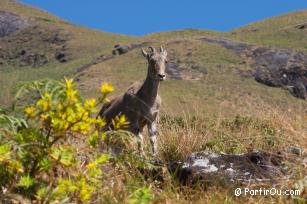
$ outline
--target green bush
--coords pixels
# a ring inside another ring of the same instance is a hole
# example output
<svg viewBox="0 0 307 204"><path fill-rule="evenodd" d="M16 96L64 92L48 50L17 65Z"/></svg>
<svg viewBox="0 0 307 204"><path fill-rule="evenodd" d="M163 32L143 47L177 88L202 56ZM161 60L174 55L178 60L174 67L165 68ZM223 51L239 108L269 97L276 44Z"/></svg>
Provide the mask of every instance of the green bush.
<svg viewBox="0 0 307 204"><path fill-rule="evenodd" d="M77 90L74 87L73 80L65 79L64 83L49 80L28 83L19 88L16 94L16 99L11 112L0 110L0 189L10 193L17 193L31 200L35 199L47 202L55 200L64 202L74 200L80 202L88 202L95 197L102 184L102 173L101 165L105 163L109 160L109 154L97 151L93 151L81 164L80 153L72 144L81 138L86 138L85 148L96 148L102 141L105 137L105 133L99 131L107 124L103 119L95 117L97 112L96 107L107 100L107 95L113 91L113 87L109 84L103 84L101 87L101 96L97 99L88 99L84 101L79 95ZM113 123L117 129L121 129L125 127L128 122L123 114L114 119Z"/></svg>

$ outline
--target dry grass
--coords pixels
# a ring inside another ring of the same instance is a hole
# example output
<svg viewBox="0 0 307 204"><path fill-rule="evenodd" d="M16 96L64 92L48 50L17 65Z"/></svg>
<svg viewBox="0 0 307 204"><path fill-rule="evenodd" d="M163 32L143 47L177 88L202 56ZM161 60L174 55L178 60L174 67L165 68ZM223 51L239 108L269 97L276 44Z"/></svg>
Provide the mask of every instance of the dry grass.
<svg viewBox="0 0 307 204"><path fill-rule="evenodd" d="M114 164L111 162L103 167L102 188L96 196L95 203L129 203L136 191L142 188L149 189L151 203L164 203L168 204L179 203L304 203L306 194L294 197L286 196L245 196L235 197L234 192L236 187L255 189L264 188L269 189L273 187L277 189L293 189L295 184L300 180L304 179L307 173L303 165L289 163L291 179L287 180L279 180L273 184L267 183L261 183L236 186L227 186L216 183L204 188L196 186L192 187L180 185L176 179L167 170L167 164L174 161L183 160L193 152L198 151L207 150L215 152L236 153L244 153L259 149L271 152L282 151L286 151L289 146L299 146L306 151L306 135L302 134L306 127L303 119L292 119L286 113L282 114L276 107L269 112L262 110L256 111L254 116L250 116L242 114L233 117L224 115L221 113L216 116L207 118L203 115L190 111L186 108L181 108L182 112L175 115L170 113L165 112L160 116L159 141L159 157L166 165L161 169L164 181L156 181L146 177L139 170L135 162L130 163L128 162ZM79 148L80 155L84 155L87 158L96 153L96 149L85 149L80 147L85 146L82 139L79 144L75 142L76 147ZM149 144L147 140L147 151L149 152ZM197 109L196 104L193 108Z"/></svg>

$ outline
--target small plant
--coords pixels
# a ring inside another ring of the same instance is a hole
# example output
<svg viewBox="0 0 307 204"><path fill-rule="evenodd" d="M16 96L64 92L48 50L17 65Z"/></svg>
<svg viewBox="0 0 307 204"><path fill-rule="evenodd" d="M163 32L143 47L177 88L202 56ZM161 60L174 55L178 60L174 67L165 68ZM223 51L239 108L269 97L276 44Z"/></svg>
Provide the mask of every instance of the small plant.
<svg viewBox="0 0 307 204"><path fill-rule="evenodd" d="M130 199L129 200L129 204L146 204L150 203L151 199L152 199L151 197L151 193L150 188L144 187L139 189L138 189L135 191L133 193Z"/></svg>
<svg viewBox="0 0 307 204"><path fill-rule="evenodd" d="M78 152L69 143L86 136L89 146L96 147L99 142L105 135L98 130L106 125L105 121L101 118L95 118L96 106L107 100L107 95L113 91L112 85L104 83L101 87L101 96L97 99L88 99L83 101L74 86L72 79L65 79L64 83L53 81L49 81L33 82L26 84L20 88L16 95L16 101L13 107L16 110L24 110L23 113L14 112L15 117L2 110L0 112L0 185L0 189L11 192L20 193L27 197L44 201L57 200L63 201L73 199L83 202L90 200L95 194L100 184L101 186L100 178L103 173L100 166L109 159L109 154L92 153L86 163L81 164L78 159ZM114 119L114 124L118 130L127 124L126 118L123 116ZM20 103L21 98L28 99L29 104Z"/></svg>

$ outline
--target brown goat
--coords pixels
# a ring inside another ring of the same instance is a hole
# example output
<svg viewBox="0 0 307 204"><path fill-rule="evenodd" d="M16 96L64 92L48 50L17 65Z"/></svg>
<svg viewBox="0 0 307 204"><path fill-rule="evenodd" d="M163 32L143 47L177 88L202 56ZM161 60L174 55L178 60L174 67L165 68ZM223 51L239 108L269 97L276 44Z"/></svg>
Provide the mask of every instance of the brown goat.
<svg viewBox="0 0 307 204"><path fill-rule="evenodd" d="M149 47L152 51L148 53L142 49L142 53L148 62L148 67L147 76L143 84L136 83L129 87L127 91L122 95L103 105L99 113L99 116L104 118L107 122L107 127L112 130L112 120L116 115L122 114L126 116L129 122L128 130L138 137L140 144L141 151L143 152L143 128L147 125L151 145L153 154L156 155L157 151L157 141L156 137L157 129L157 118L162 100L158 94L159 85L161 81L165 80L166 77L165 72L165 68L167 53L161 46L159 53L153 47Z"/></svg>

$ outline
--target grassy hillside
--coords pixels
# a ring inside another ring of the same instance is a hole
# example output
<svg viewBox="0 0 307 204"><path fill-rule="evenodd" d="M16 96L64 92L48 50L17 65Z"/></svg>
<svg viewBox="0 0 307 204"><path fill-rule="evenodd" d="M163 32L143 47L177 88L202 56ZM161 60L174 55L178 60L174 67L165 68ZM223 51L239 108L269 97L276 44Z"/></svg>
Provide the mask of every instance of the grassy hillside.
<svg viewBox="0 0 307 204"><path fill-rule="evenodd" d="M288 117L294 120L304 120L306 116L306 102L295 98L291 97L287 91L262 85L247 77L243 77L238 73L251 69L245 61L223 47L198 40L201 37L227 38L256 45L274 46L302 50L306 49L305 40L307 40L306 29L300 29L296 26L307 22L307 11L299 11L268 19L245 26L228 33L220 33L212 31L192 30L184 30L169 32L155 33L138 38L124 35L119 35L92 30L71 24L44 11L9 0L1 0L0 5L1 10L14 13L28 19L31 23L30 27L0 39L1 47L7 48L11 52L17 52L22 49L37 52L46 53L48 58L52 58L54 46L48 41L56 31L65 41L64 45L68 60L64 64L52 59L44 65L36 67L28 66L21 66L16 61L1 64L1 103L6 105L10 101L13 89L17 84L26 81L46 78L59 79L65 76L78 76L78 83L81 90L86 95L94 96L101 82L108 81L113 83L118 93L122 93L128 85L135 81L143 80L146 72L146 61L141 55L139 49L135 49L127 54L119 56L107 61L88 66L81 74L76 72L83 65L89 63L98 57L104 55L109 56L114 45L120 43L127 44L131 43L148 42L156 46L163 45L168 51L169 57L179 61L183 68L181 70L183 74L188 76L191 72L198 76L198 80L177 80L170 77L161 87L161 93L163 100L163 112L182 114L176 110L190 109L192 103L198 104L197 109L206 116L220 115L253 114L259 110L273 108L278 114L287 112ZM24 42L19 40L30 35L32 39ZM197 69L191 69L190 63L196 64Z"/></svg>
<svg viewBox="0 0 307 204"><path fill-rule="evenodd" d="M228 33L220 33L212 31L194 30L182 30L169 32L155 33L141 37L134 37L96 31L73 25L44 11L9 0L2 0L0 4L2 10L18 14L30 20L32 27L12 34L0 39L1 46L14 51L22 49L46 53L52 57L52 50L54 45L50 46L48 40L53 32L58 32L59 36L65 39L65 50L68 60L64 64L52 59L44 65L36 67L28 66L21 66L16 62L1 65L1 76L0 86L5 87L1 93L1 103L6 105L10 101L15 86L24 81L47 78L60 79L64 76L76 76L80 90L87 96L93 96L98 95L96 91L100 84L107 81L113 83L116 89L115 94L123 93L127 86L136 81L141 81L145 77L147 62L142 56L139 49L135 49L123 55L87 66L81 73L77 73L80 67L93 61L101 55L110 56L114 44L122 43L123 44L147 42L155 46L163 45L168 52L170 58L181 66L180 72L184 76L181 81L171 76L161 85L161 93L163 100L162 111L167 114L176 115L182 115L187 111L197 112L209 119L216 118L228 118L240 114L263 118L275 115L286 119L291 127L290 129L298 135L297 139L306 134L306 124L302 121L306 120L306 101L292 97L286 90L269 87L255 82L253 78L242 76L242 74L251 70L245 59L239 57L221 46L198 40L202 37L226 38L246 43L262 46L273 46L305 50L306 29L298 29L297 26L307 21L307 11L299 11L268 19L248 25ZM19 43L19 39L31 34L31 40L24 43Z"/></svg>
<svg viewBox="0 0 307 204"><path fill-rule="evenodd" d="M159 132L159 141L160 157L163 161L183 159L193 152L207 149L218 152L241 153L260 149L270 151L284 151L291 146L297 146L305 150L307 146L307 101L292 96L287 90L269 86L256 82L250 74L253 70L247 57L240 56L220 45L207 42L199 39L206 37L212 39L225 39L259 47L273 47L291 49L297 51L307 52L307 29L299 26L307 22L307 10L299 11L263 20L225 33L201 30L184 30L156 33L138 37L115 34L92 30L72 24L56 17L44 11L9 0L0 0L0 10L17 14L29 20L30 27L16 32L0 39L0 63L1 61L1 48L5 53L0 66L0 105L5 106L10 104L15 87L22 82L40 79L61 79L65 76L74 77L78 88L84 97L95 97L99 95L98 88L102 82L109 82L114 85L115 91L111 97L123 93L129 85L136 81L142 81L146 75L147 62L143 57L139 48L133 49L124 55L112 56L112 49L115 44L137 44L146 42L150 45L157 46L162 45L167 50L169 59L175 66L175 72L170 72L166 81L161 83L160 92L162 99L161 118ZM158 198L157 202L173 203L183 200L195 199L201 203L215 201L236 203L239 199L234 198L231 192L217 193L217 189L211 189L201 196L196 196L193 189L176 189L176 197L172 189L167 188L162 196L158 196L159 190L154 192ZM24 56L19 53L23 50L32 54L43 54L48 62L36 66L24 64ZM61 62L54 57L58 51L65 53L65 62ZM295 173L297 179L302 179L307 173L301 169ZM239 201L252 203L256 200L247 198ZM283 197L267 201L284 202ZM102 60L104 55L109 60ZM259 198L258 202L262 203L263 199ZM117 193L112 191L115 197Z"/></svg>
<svg viewBox="0 0 307 204"><path fill-rule="evenodd" d="M9 0L1 0L0 5L0 10L6 11L20 15L25 18L29 19L31 26L24 30L14 33L11 35L0 39L0 44L2 48L12 53L18 53L23 49L32 53L42 53L46 54L48 58L51 58L50 62L45 65L37 67L27 66L21 66L16 62L2 64L0 68L1 74L0 87L10 87L1 91L0 98L1 103L7 104L10 99L12 88L20 82L44 78L60 79L65 75L71 75L76 72L77 68L89 62L98 56L104 54L109 53L115 43L125 43L131 41L132 37L96 31L75 25L60 19L44 11ZM57 33L68 41L64 44L69 60L65 63L60 63L52 59L55 54L53 45L47 41L52 38L54 33ZM22 41L29 36L31 36L29 40Z"/></svg>
<svg viewBox="0 0 307 204"><path fill-rule="evenodd" d="M299 27L307 23L307 10L303 10L294 12L271 18L248 25L234 30L227 35L227 37L246 42L263 45L269 46L286 47L295 49L305 51L307 50L307 30Z"/></svg>

